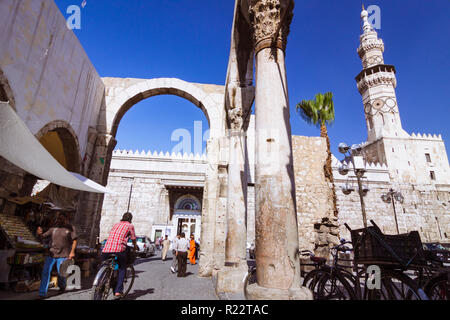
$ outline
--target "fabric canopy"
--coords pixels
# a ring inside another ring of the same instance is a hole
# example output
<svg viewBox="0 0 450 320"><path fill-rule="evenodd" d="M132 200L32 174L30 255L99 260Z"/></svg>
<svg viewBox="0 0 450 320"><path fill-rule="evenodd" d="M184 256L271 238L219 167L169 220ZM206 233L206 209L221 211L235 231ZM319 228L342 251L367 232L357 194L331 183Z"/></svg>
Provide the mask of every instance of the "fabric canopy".
<svg viewBox="0 0 450 320"><path fill-rule="evenodd" d="M7 102L0 102L0 155L15 165L35 176L61 186L77 190L96 193L110 193L105 187L78 174L68 171L62 166L52 156L33 135L26 125Z"/></svg>

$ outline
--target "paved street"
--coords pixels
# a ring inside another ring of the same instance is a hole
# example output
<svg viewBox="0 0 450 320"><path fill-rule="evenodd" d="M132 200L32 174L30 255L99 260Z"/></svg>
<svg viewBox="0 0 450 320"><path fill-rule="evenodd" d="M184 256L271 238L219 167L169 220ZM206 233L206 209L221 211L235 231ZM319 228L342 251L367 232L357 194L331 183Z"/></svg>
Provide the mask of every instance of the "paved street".
<svg viewBox="0 0 450 320"><path fill-rule="evenodd" d="M134 284L130 293L126 299L131 300L186 300L190 299L201 300L218 300L216 295L211 280L197 277L198 269L198 265L193 266L188 264L187 269L188 276L185 278L179 278L169 270L172 262L172 255L170 252L166 261L161 261L161 251L157 251L155 256L148 258L138 258L135 264L136 278ZM55 300L82 300L89 299L90 289L76 292L69 292L65 294L55 296L48 299Z"/></svg>
<svg viewBox="0 0 450 320"><path fill-rule="evenodd" d="M161 251L157 251L155 256L148 258L138 258L135 263L136 277L134 284L130 293L126 299L131 300L217 300L219 299L215 293L211 279L200 278L197 276L198 270L198 265L187 265L187 272L188 276L185 278L179 278L169 270L172 262L172 256L170 252L166 261L161 261ZM62 294L58 294L56 290L49 290L49 300L88 300L93 279L93 276L87 279L83 279L82 284L83 289ZM21 299L28 300L37 298L39 292L35 291L30 293L22 294L6 294L6 292L0 292L0 299Z"/></svg>

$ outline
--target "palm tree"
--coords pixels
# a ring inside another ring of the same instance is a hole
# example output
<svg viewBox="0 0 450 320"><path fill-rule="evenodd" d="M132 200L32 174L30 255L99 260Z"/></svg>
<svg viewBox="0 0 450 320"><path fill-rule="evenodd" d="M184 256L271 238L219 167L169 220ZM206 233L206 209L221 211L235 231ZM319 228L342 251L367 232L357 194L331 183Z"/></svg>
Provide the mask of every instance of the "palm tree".
<svg viewBox="0 0 450 320"><path fill-rule="evenodd" d="M336 195L334 187L334 182L332 170L332 156L330 146L330 142L327 129L327 126L331 126L334 122L335 118L335 114L333 98L333 94L330 92L323 94L320 93L315 96L315 100L304 100L295 107L297 111L306 122L320 128L321 132L321 137L325 138L327 143L327 152L328 154L326 162L324 166L324 171L326 179L333 185L333 204L334 216L337 217L338 213L336 199Z"/></svg>

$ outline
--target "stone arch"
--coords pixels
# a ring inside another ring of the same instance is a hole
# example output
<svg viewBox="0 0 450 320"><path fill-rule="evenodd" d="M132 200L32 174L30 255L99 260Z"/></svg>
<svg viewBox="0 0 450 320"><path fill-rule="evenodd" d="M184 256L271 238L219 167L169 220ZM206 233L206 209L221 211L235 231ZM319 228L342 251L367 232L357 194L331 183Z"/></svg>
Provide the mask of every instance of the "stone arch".
<svg viewBox="0 0 450 320"><path fill-rule="evenodd" d="M125 113L133 106L139 102L150 97L160 95L175 95L186 99L202 110L208 121L211 134L210 137L217 138L221 136L224 129L225 119L224 121L223 105L224 87L220 86L196 84L173 78L160 78L156 79L144 80L135 79L132 82L131 79L120 79L123 80L130 80L131 84L124 87L114 88L114 83L110 88L106 82L106 89L109 102L105 106L104 114L106 131L115 137L120 122ZM118 81L114 78L113 81Z"/></svg>
<svg viewBox="0 0 450 320"><path fill-rule="evenodd" d="M78 138L75 132L71 126L66 122L62 120L56 120L47 124L36 133L35 137L39 140L48 134L52 132L56 132L63 145L63 150L67 163L66 169L72 172L81 173L82 170L81 165L82 163L80 149Z"/></svg>
<svg viewBox="0 0 450 320"><path fill-rule="evenodd" d="M95 155L105 155L105 162L101 165L97 162L97 166L92 171L103 172L106 182L108 177L113 150L117 142L115 138L120 121L126 112L135 104L150 97L160 95L176 95L189 101L202 110L208 120L210 135L207 144L207 159L208 165L206 170L205 183L201 204L201 217L208 217L202 220L199 229L203 235L208 235L203 238L204 248L203 252L205 264L204 270L200 272L203 276L207 276L211 273L212 254L215 235L206 231L214 227L216 220L216 202L211 200L219 197L217 185L219 181L218 172L218 164L224 156L222 150L225 150L226 124L226 116L224 104L225 100L225 86L205 84L191 83L176 78L142 79L102 78L105 85L105 98L100 109L97 128L98 134L108 137L96 143ZM101 216L101 206L97 209L97 215Z"/></svg>

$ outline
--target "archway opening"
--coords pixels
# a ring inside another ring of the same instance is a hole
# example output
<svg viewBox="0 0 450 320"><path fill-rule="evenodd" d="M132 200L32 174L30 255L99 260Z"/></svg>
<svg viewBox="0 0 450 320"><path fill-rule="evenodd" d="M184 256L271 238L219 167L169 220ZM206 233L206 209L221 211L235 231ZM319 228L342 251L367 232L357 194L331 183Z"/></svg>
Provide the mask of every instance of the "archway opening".
<svg viewBox="0 0 450 320"><path fill-rule="evenodd" d="M107 187L119 194L113 196L105 194L100 225L100 240L105 239L114 224L118 222L124 212L129 211L133 214L133 222L138 236L148 236L151 240L168 235L171 240L178 234L180 222L183 218L175 214L177 209L176 202L181 197L191 194L196 198L196 217L188 217L187 234L194 233L196 239L200 239L201 214L206 168L206 145L209 138L209 119L202 104L182 92L166 92L141 101L133 105L125 104L117 114L113 128L117 143L116 150L112 153Z"/></svg>
<svg viewBox="0 0 450 320"><path fill-rule="evenodd" d="M26 173L21 191L33 199L28 206L24 206L17 215L22 216L30 226L33 231L38 225L46 229L51 227L56 217L56 212L59 210L65 211L71 219L73 219L78 206L79 191L59 186ZM45 149L67 170L72 172L81 173L80 165L81 161L77 139L72 129L66 124L58 122L52 122L43 127L35 136ZM40 219L35 218L38 211ZM61 128L56 126L61 124Z"/></svg>
<svg viewBox="0 0 450 320"><path fill-rule="evenodd" d="M50 154L66 169L72 172L81 173L81 160L78 145L76 140L74 136L68 129L64 128L56 128L46 132L46 129L41 130L37 135L39 141Z"/></svg>

